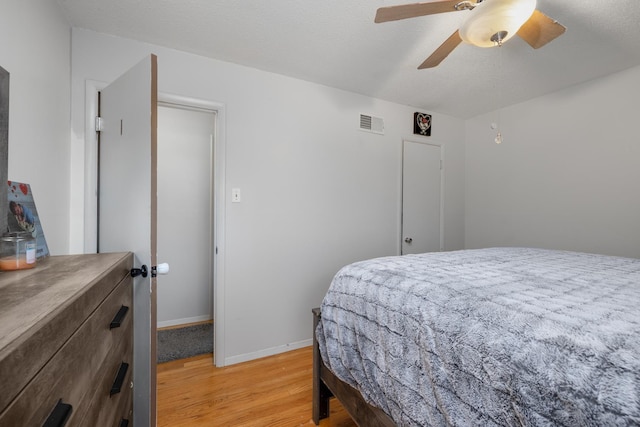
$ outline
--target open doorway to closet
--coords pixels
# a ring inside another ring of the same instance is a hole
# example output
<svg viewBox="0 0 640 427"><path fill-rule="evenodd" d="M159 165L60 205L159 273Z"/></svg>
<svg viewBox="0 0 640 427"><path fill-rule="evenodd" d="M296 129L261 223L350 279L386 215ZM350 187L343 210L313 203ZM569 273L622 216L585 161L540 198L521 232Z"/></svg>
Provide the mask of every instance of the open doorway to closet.
<svg viewBox="0 0 640 427"><path fill-rule="evenodd" d="M159 282L157 300L157 314L159 334L158 345L158 362L179 359L213 351L213 339L214 221L214 138L216 134L216 111L161 100L158 105L158 259L170 260L171 272Z"/></svg>
<svg viewBox="0 0 640 427"><path fill-rule="evenodd" d="M225 130L225 105L214 101L159 92L158 97L159 105L185 110L211 114L213 118L213 152L209 159L209 165L212 175L209 181L210 189L209 196L213 199L210 215L211 235L209 268L212 272L213 290L206 302L211 309L209 316L215 319L214 325L215 333L210 334L215 342L214 362L216 366L226 366L225 339L224 295L225 291L224 275L225 257L225 162L226 155ZM84 249L86 253L96 253L98 246L98 168L99 159L97 121L99 114L99 92L108 85L102 81L86 80L85 114L86 128L97 131L86 133L85 172L85 216ZM168 279L173 280L173 274L158 276L158 288L160 292L167 288L180 288L182 281L176 279L178 284L169 284ZM184 236L202 234L198 229L196 224L188 224L184 222L172 226L183 228ZM176 268L170 258L159 252L159 262L168 262L172 271ZM163 317L161 325L176 324ZM189 247L184 247L184 253L188 252ZM187 319L194 316L186 315ZM164 121L158 125L163 126ZM158 355L152 354L154 358Z"/></svg>

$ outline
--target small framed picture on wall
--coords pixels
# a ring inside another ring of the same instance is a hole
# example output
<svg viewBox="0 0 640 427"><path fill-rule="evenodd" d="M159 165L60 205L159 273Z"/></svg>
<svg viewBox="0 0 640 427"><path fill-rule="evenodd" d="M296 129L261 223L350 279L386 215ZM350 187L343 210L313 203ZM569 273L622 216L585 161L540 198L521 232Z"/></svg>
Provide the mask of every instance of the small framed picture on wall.
<svg viewBox="0 0 640 427"><path fill-rule="evenodd" d="M414 115L414 128L413 133L417 135L427 136L431 136L432 121L432 117L430 114L415 112Z"/></svg>

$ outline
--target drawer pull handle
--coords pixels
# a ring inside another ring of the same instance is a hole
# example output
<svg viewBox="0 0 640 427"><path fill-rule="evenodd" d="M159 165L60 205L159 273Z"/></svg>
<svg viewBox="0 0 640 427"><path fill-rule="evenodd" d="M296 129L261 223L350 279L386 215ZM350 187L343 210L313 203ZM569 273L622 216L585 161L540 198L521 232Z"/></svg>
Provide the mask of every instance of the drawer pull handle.
<svg viewBox="0 0 640 427"><path fill-rule="evenodd" d="M129 423L129 420L125 419L121 419L119 426L120 427L128 427Z"/></svg>
<svg viewBox="0 0 640 427"><path fill-rule="evenodd" d="M112 329L120 327L122 322L126 315L128 311L129 307L123 305L119 310L113 319L110 324L110 329Z"/></svg>
<svg viewBox="0 0 640 427"><path fill-rule="evenodd" d="M122 362L110 391L110 397L120 392L123 383L129 366L129 364Z"/></svg>
<svg viewBox="0 0 640 427"><path fill-rule="evenodd" d="M51 413L45 421L42 427L63 427L66 423L72 411L72 405L68 404L62 403L62 399L60 399Z"/></svg>

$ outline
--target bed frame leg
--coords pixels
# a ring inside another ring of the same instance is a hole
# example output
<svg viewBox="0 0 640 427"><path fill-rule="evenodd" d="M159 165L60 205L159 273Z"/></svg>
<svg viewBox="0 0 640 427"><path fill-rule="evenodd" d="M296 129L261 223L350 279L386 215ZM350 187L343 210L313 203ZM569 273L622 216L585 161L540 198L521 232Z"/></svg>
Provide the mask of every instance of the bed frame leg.
<svg viewBox="0 0 640 427"><path fill-rule="evenodd" d="M320 375L322 362L318 344L315 333L317 325L318 325L321 315L319 307L312 310L313 316L313 396L312 419L315 425L318 425L321 419L327 418L329 415L329 400L332 396L331 392L322 380Z"/></svg>

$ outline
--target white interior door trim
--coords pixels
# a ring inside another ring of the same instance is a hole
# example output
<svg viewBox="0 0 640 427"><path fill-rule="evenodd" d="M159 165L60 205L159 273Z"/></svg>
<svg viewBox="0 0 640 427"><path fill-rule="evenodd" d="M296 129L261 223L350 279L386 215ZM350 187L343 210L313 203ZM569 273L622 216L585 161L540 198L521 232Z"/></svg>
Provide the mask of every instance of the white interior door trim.
<svg viewBox="0 0 640 427"><path fill-rule="evenodd" d="M216 366L224 367L226 358L225 345L225 225L225 215L226 207L225 202L226 126L225 105L217 102L195 98L159 92L158 97L158 102L211 111L217 115L214 142L214 192L213 209L214 234L213 255L215 260L214 265L214 287L213 291L214 305L214 362ZM95 123L95 119L98 115L98 93L108 85L106 82L87 80L85 84L85 147L84 236L84 253L97 253L98 207L97 193L98 177L98 144Z"/></svg>
<svg viewBox="0 0 640 427"><path fill-rule="evenodd" d="M225 284L224 280L225 274L225 213L226 209L225 200L225 166L226 162L225 105L217 102L161 92L158 97L158 101L163 104L209 111L216 113L216 121L214 141L214 172L213 183L214 194L212 210L213 214L213 253L214 261L213 282L214 350L214 364L220 367L224 366L226 357L225 346Z"/></svg>

